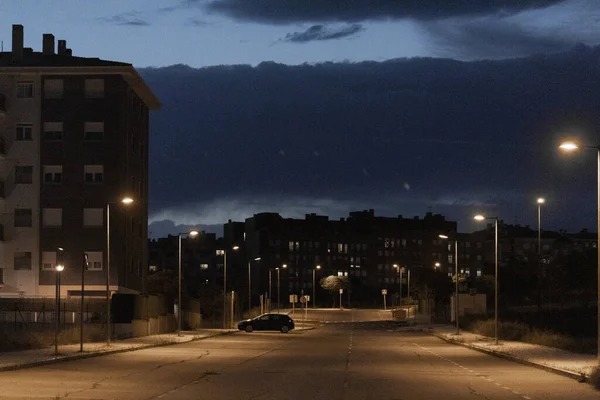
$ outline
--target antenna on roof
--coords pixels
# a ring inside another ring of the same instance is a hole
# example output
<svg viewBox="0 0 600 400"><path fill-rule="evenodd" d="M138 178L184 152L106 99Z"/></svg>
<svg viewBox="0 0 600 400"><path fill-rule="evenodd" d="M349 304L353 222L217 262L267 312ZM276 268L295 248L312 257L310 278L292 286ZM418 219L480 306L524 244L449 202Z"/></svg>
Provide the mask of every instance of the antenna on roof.
<svg viewBox="0 0 600 400"><path fill-rule="evenodd" d="M0 44L0 52L3 52L3 41L1 41Z"/></svg>

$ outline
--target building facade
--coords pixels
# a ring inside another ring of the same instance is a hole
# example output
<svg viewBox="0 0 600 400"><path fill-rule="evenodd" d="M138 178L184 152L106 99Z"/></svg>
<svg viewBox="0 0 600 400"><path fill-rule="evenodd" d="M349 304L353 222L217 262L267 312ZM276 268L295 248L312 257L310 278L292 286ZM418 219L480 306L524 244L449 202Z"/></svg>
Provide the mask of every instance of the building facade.
<svg viewBox="0 0 600 400"><path fill-rule="evenodd" d="M80 295L85 253L89 260L84 274L86 295L104 296L106 292L107 234L107 208L110 203L110 227L111 291L124 290L142 292L147 268L148 154L149 111L160 108L160 103L130 64L74 56L64 40L59 40L55 52L55 37L49 33L43 36L41 53L24 46L24 32L22 25L13 25L12 51L0 53L0 205L0 269L0 297L54 296L58 251L61 247L65 268L61 275L61 295ZM133 203L126 207L120 200L125 196L133 198Z"/></svg>

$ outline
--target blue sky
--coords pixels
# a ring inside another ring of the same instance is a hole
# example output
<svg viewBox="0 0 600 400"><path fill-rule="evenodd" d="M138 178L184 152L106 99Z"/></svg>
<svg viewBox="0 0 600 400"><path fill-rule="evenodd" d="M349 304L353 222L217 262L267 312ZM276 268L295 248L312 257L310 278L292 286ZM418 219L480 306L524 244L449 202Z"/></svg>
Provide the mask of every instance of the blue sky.
<svg viewBox="0 0 600 400"><path fill-rule="evenodd" d="M77 0L0 0L0 39L4 40L5 51L9 49L12 23L24 24L26 45L39 50L43 33L54 33L56 37L66 39L76 55L132 62L137 67L185 64L195 67L226 64L257 64L264 60L296 65L305 62L383 60L400 57L428 56L457 58L467 60L481 58L501 58L527 55L532 52L561 51L579 42L592 46L600 42L600 13L597 0L537 0L544 7L524 10L507 7L495 7L475 13L459 11L437 14L433 17L421 11L373 14L357 7L355 14L337 16L317 10L307 15L295 15L294 3L299 0L279 0L278 5L289 4L288 12L280 19L258 12L248 16L237 0L204 1L200 0ZM260 0L247 0L243 4L259 9L252 4ZM349 9L359 0L349 0ZM260 4L274 4L272 0L265 0ZM515 3L503 0L490 3Z"/></svg>

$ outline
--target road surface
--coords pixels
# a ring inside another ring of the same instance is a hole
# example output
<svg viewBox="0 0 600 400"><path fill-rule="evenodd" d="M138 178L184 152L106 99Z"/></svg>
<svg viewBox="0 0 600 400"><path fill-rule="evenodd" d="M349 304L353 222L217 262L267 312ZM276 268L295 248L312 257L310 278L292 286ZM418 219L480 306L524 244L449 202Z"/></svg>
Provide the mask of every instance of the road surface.
<svg viewBox="0 0 600 400"><path fill-rule="evenodd" d="M314 330L286 334L276 333L242 332L200 341L64 363L18 371L0 373L0 399L121 399L168 400L201 399L229 400L348 399L398 400L417 399L575 399L579 400L598 399L600 395L591 386L547 372L493 357L458 346L452 345L424 333L408 331L382 319L385 315L378 311L354 311L322 311L338 323L321 324Z"/></svg>

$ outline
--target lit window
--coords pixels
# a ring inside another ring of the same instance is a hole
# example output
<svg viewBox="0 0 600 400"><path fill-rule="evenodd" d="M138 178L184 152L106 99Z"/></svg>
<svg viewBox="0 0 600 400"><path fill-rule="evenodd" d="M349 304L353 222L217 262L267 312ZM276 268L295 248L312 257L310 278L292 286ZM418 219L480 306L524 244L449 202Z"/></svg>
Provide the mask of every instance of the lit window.
<svg viewBox="0 0 600 400"><path fill-rule="evenodd" d="M103 165L84 165L84 179L85 183L103 183Z"/></svg>
<svg viewBox="0 0 600 400"><path fill-rule="evenodd" d="M86 253L88 257L88 265L87 269L90 271L97 271L102 270L103 266L103 252L99 251L87 251Z"/></svg>
<svg viewBox="0 0 600 400"><path fill-rule="evenodd" d="M15 140L18 141L29 141L33 140L32 137L32 124L17 124L16 127Z"/></svg>
<svg viewBox="0 0 600 400"><path fill-rule="evenodd" d="M217 249L216 251L216 255L219 256L221 256L225 254L225 251L222 249Z"/></svg>
<svg viewBox="0 0 600 400"><path fill-rule="evenodd" d="M339 253L343 253L343 244L341 243L337 245L338 254Z"/></svg>
<svg viewBox="0 0 600 400"><path fill-rule="evenodd" d="M83 226L103 226L103 208L83 208Z"/></svg>
<svg viewBox="0 0 600 400"><path fill-rule="evenodd" d="M208 264L204 263L201 263L200 265L200 269L203 270L207 270L209 268Z"/></svg>
<svg viewBox="0 0 600 400"><path fill-rule="evenodd" d="M21 81L17 82L17 98L33 98L33 82L29 81Z"/></svg>
<svg viewBox="0 0 600 400"><path fill-rule="evenodd" d="M62 177L63 167L60 165L44 165L43 168L43 180L44 184L60 184L62 181Z"/></svg>
<svg viewBox="0 0 600 400"><path fill-rule="evenodd" d="M449 254L448 257L448 262L451 263L453 262L453 255Z"/></svg>
<svg viewBox="0 0 600 400"><path fill-rule="evenodd" d="M84 122L84 140L89 141L99 141L103 140L104 132L104 122Z"/></svg>
<svg viewBox="0 0 600 400"><path fill-rule="evenodd" d="M42 213L42 220L43 226L48 227L58 227L62 226L62 208L43 208Z"/></svg>
<svg viewBox="0 0 600 400"><path fill-rule="evenodd" d="M477 277L481 277L482 276L482 272L481 269L477 269Z"/></svg>
<svg viewBox="0 0 600 400"><path fill-rule="evenodd" d="M154 265L150 265L149 267L149 271L152 272L156 272L158 270L158 266Z"/></svg>
<svg viewBox="0 0 600 400"><path fill-rule="evenodd" d="M337 274L338 278L339 277L343 276L343 272L342 271L338 271Z"/></svg>
<svg viewBox="0 0 600 400"><path fill-rule="evenodd" d="M44 79L44 98L51 99L59 99L63 97L63 93L64 89L63 80L61 79Z"/></svg>

